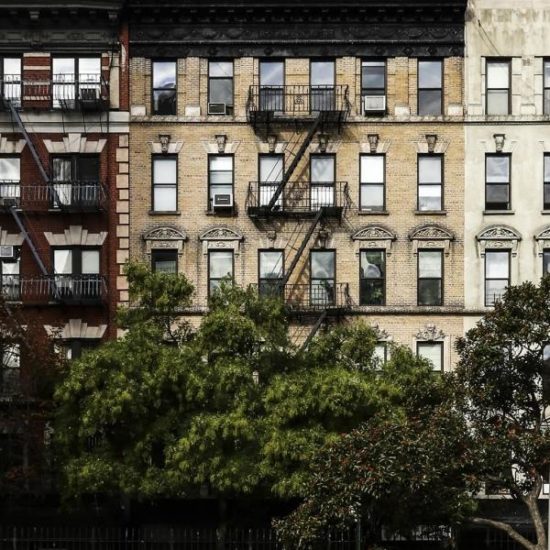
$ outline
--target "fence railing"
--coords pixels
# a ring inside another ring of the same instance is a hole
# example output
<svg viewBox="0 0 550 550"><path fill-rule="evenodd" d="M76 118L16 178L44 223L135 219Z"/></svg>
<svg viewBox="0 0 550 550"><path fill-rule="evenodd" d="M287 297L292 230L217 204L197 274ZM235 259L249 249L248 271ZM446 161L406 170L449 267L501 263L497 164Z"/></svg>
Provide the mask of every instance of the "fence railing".
<svg viewBox="0 0 550 550"><path fill-rule="evenodd" d="M336 283L331 280L314 280L307 284L286 284L284 290L284 300L287 307L292 310L299 311L335 309L346 309L352 307L352 301L350 296L348 283Z"/></svg>

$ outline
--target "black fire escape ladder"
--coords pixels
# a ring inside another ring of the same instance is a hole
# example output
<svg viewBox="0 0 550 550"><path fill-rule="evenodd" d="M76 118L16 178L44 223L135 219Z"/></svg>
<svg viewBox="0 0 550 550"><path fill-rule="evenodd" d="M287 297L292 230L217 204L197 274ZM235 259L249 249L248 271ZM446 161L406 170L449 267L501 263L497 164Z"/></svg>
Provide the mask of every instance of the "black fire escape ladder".
<svg viewBox="0 0 550 550"><path fill-rule="evenodd" d="M314 119L304 140L295 155L290 165L284 174L282 179L270 200L267 206L267 210L273 210L278 200L286 185L292 176L300 161L307 149L319 127L323 116L321 112L319 112L318 116Z"/></svg>
<svg viewBox="0 0 550 550"><path fill-rule="evenodd" d="M43 275L48 275L48 272L38 252L34 243L18 213L15 206L10 206L10 212L24 237Z"/></svg>
<svg viewBox="0 0 550 550"><path fill-rule="evenodd" d="M313 326L310 332L301 347L301 351L305 351L308 347L311 341L314 337L318 331L328 314L328 310L325 309L321 314Z"/></svg>

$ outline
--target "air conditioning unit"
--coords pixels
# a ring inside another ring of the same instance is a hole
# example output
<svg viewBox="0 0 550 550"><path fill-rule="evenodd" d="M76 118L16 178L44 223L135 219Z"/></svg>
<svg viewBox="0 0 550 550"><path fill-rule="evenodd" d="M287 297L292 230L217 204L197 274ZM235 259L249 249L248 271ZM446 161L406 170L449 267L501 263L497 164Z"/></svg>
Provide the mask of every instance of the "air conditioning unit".
<svg viewBox="0 0 550 550"><path fill-rule="evenodd" d="M386 108L386 97L383 95L378 95L374 96L372 95L363 96L363 110L365 114L372 113L376 113L385 112Z"/></svg>
<svg viewBox="0 0 550 550"><path fill-rule="evenodd" d="M212 203L213 209L225 209L233 207L233 193L223 192L225 193L214 193L213 196Z"/></svg>
<svg viewBox="0 0 550 550"><path fill-rule="evenodd" d="M2 245L0 247L0 258L7 259L14 259L15 255L15 251L14 246Z"/></svg>
<svg viewBox="0 0 550 550"><path fill-rule="evenodd" d="M225 115L227 110L226 108L226 104L224 103L208 103L208 114L211 115Z"/></svg>

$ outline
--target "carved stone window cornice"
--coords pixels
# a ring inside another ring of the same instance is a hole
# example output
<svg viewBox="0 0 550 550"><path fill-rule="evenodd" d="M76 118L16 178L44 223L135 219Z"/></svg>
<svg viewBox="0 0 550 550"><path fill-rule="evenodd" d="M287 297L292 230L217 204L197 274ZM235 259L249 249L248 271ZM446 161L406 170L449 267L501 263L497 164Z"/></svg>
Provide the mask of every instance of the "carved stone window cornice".
<svg viewBox="0 0 550 550"><path fill-rule="evenodd" d="M413 243L413 250L414 254L417 254L419 248L430 248L439 249L443 248L446 255L449 255L450 251L450 243L456 238L450 230L434 224L428 224L416 228L409 234L409 238Z"/></svg>
<svg viewBox="0 0 550 550"><path fill-rule="evenodd" d="M152 229L143 235L142 238L145 244L146 254L150 255L153 249L177 249L179 256L183 253L184 242L187 241L187 236L185 232L173 227L165 226Z"/></svg>
<svg viewBox="0 0 550 550"><path fill-rule="evenodd" d="M536 242L538 255L542 257L544 249L550 248L550 226L544 229L537 234L534 238Z"/></svg>
<svg viewBox="0 0 550 550"><path fill-rule="evenodd" d="M92 326L80 319L70 319L61 330L50 325L44 325L44 327L49 336L62 340L77 339L91 339L98 340L103 337L107 328L106 324L96 326Z"/></svg>
<svg viewBox="0 0 550 550"><path fill-rule="evenodd" d="M355 232L351 237L355 244L355 253L359 254L361 249L381 249L379 248L385 249L387 255L391 255L392 244L396 239L396 235L390 230L381 225L372 224L364 227Z"/></svg>
<svg viewBox="0 0 550 550"><path fill-rule="evenodd" d="M237 230L226 227L214 227L205 231L199 236L199 240L202 242L203 254L207 254L209 249L232 249L235 254L240 254L240 244L244 239L243 235Z"/></svg>
<svg viewBox="0 0 550 550"><path fill-rule="evenodd" d="M21 246L24 240L24 236L20 233L9 233L8 230L2 229L0 226L0 245L7 246Z"/></svg>
<svg viewBox="0 0 550 550"><path fill-rule="evenodd" d="M521 235L514 229L508 226L502 225L494 225L484 229L475 237L478 244L478 251L480 256L484 258L486 249L497 249L510 250L513 256L517 255L519 243L521 240Z"/></svg>
<svg viewBox="0 0 550 550"><path fill-rule="evenodd" d="M416 335L416 341L442 341L446 339L446 334L442 330L437 328L435 324L426 324L424 328L420 329Z"/></svg>

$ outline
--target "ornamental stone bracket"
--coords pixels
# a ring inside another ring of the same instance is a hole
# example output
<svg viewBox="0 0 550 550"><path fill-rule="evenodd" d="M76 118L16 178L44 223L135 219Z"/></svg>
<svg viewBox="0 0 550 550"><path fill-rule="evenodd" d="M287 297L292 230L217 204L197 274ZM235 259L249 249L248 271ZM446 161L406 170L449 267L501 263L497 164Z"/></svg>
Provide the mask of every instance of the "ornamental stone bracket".
<svg viewBox="0 0 550 550"><path fill-rule="evenodd" d="M201 140L202 143L205 150L208 154L235 154L237 151L242 141L233 141L225 140L223 146L223 151L220 151L220 147L219 143L215 137L211 138L212 139L205 138Z"/></svg>
<svg viewBox="0 0 550 550"><path fill-rule="evenodd" d="M91 339L98 340L103 337L107 328L106 324L95 326L91 326L79 319L70 319L62 329L48 325L44 325L44 328L49 336L54 338L63 340L76 339Z"/></svg>
<svg viewBox="0 0 550 550"><path fill-rule="evenodd" d="M376 147L376 151L372 151L370 142L368 138L368 134L362 135L360 143L361 153L368 154L384 154L388 152L390 148L392 141L388 139L385 140L380 138L377 140Z"/></svg>
<svg viewBox="0 0 550 550"><path fill-rule="evenodd" d="M542 257L544 249L550 248L550 226L544 229L537 234L534 238L536 242L537 250L538 255Z"/></svg>
<svg viewBox="0 0 550 550"><path fill-rule="evenodd" d="M215 227L207 230L200 234L199 239L202 243L203 254L208 254L209 249L231 249L236 255L240 254L241 243L244 239L243 235L237 230L231 229L227 227Z"/></svg>
<svg viewBox="0 0 550 550"><path fill-rule="evenodd" d="M145 254L150 255L153 250L162 249L177 249L178 256L182 256L185 241L187 241L187 236L185 232L172 227L159 227L151 230L144 234L142 238L145 244Z"/></svg>
<svg viewBox="0 0 550 550"><path fill-rule="evenodd" d="M354 233L351 238L354 242L356 255L359 255L361 249L385 249L387 255L390 255L392 250L392 244L396 239L396 235L388 229L380 225L368 225Z"/></svg>
<svg viewBox="0 0 550 550"><path fill-rule="evenodd" d="M442 330L437 328L435 324L426 324L425 327L419 330L415 337L417 341L442 341L446 339L446 334Z"/></svg>
<svg viewBox="0 0 550 550"><path fill-rule="evenodd" d="M482 230L476 237L479 256L484 258L486 249L495 249L510 250L513 257L517 256L518 249L521 236L516 230L510 227L502 225L494 225Z"/></svg>
<svg viewBox="0 0 550 550"><path fill-rule="evenodd" d="M163 150L163 145L160 140L149 142L150 148L152 154L162 154L173 155L177 154L182 150L183 146L183 141L175 141L173 142L170 140L167 145L166 150Z"/></svg>
<svg viewBox="0 0 550 550"><path fill-rule="evenodd" d="M450 144L449 140L445 139L440 135L438 135L434 147L433 154L444 154L447 150ZM421 135L415 142L416 150L418 154L428 154L429 152L428 144L425 135Z"/></svg>
<svg viewBox="0 0 550 550"><path fill-rule="evenodd" d="M380 328L379 324L378 324L371 325L377 339L377 341L382 342L389 342L393 341L393 337L385 330L381 328Z"/></svg>
<svg viewBox="0 0 550 550"><path fill-rule="evenodd" d="M43 139L44 145L49 153L54 154L81 153L90 154L97 154L102 152L106 143L107 139L89 140L86 135L78 133L69 133L68 135L63 137L62 141L54 141L47 139Z"/></svg>
<svg viewBox="0 0 550 550"><path fill-rule="evenodd" d="M50 246L102 246L107 236L107 232L94 233L90 233L81 226L70 226L70 228L59 234L55 234L51 232L44 232L45 237Z"/></svg>
<svg viewBox="0 0 550 550"><path fill-rule="evenodd" d="M428 248L439 249L443 248L445 255L450 255L450 244L455 238L454 234L450 231L438 225L431 224L429 225L424 225L414 229L409 235L409 239L413 244L413 252L416 256L419 248Z"/></svg>
<svg viewBox="0 0 550 550"><path fill-rule="evenodd" d="M0 133L0 154L20 154L23 150L26 144L25 139L14 140L10 140L9 141L7 137L3 137Z"/></svg>
<svg viewBox="0 0 550 550"><path fill-rule="evenodd" d="M21 246L24 240L24 236L20 233L10 233L9 234L7 230L3 230L0 226L0 245L5 246Z"/></svg>

